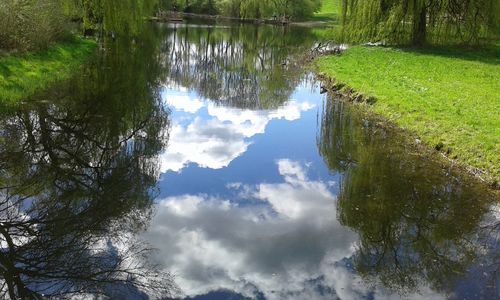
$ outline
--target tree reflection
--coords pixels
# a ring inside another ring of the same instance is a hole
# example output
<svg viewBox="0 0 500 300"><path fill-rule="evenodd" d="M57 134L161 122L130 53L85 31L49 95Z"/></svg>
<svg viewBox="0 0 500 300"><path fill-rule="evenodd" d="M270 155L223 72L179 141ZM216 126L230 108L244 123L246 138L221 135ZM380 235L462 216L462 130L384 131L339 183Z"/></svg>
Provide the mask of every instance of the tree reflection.
<svg viewBox="0 0 500 300"><path fill-rule="evenodd" d="M424 285L443 292L451 292L457 280L464 278L471 267L481 261L485 268L495 270L494 262L498 257L498 252L491 235L499 226L497 219L487 220L491 207L498 200L481 186L476 185L456 174L448 168L442 167L430 156L423 157L413 152L411 147L402 142L394 143L395 138L387 139L390 133L366 119L356 108L330 98L324 109L318 143L321 154L331 170L343 172L343 177L338 202L338 217L341 223L356 230L360 236L360 245L354 257L356 270L365 277L381 280L384 285L405 292L415 290ZM490 279L496 275L488 274Z"/></svg>
<svg viewBox="0 0 500 300"><path fill-rule="evenodd" d="M0 292L3 298L26 299L55 296L62 297L77 294L140 297L145 289L152 295L165 296L171 292L173 285L169 274L163 274L147 261L148 248L133 236L147 224L151 214L151 203L155 185L159 175L158 153L165 145L168 135L168 113L161 104L158 87L162 79L161 68L157 61L159 48L158 39L145 37L132 43L126 41L108 50L73 79L38 96L25 106L2 113L0 120L1 135L0 140L0 272L3 280Z"/></svg>
<svg viewBox="0 0 500 300"><path fill-rule="evenodd" d="M298 60L298 56L314 43L313 34L305 34L308 29L296 28L292 30L282 27L249 26L215 27L203 27L183 26L178 28L171 28L167 46L168 56L166 60L171 63L169 78L176 84L196 90L201 96L223 105L229 105L234 107L252 109L267 109L276 108L286 102L300 81L301 74Z"/></svg>

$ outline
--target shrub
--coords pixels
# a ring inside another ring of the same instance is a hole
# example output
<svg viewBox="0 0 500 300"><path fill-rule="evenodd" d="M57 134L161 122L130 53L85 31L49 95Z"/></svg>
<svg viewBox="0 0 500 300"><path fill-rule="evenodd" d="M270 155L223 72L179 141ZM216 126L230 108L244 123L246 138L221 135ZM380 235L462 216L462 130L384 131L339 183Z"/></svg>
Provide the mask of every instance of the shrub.
<svg viewBox="0 0 500 300"><path fill-rule="evenodd" d="M45 49L52 43L65 37L69 34L68 20L63 11L61 0L4 0L0 2L0 49L11 51L24 51Z"/></svg>

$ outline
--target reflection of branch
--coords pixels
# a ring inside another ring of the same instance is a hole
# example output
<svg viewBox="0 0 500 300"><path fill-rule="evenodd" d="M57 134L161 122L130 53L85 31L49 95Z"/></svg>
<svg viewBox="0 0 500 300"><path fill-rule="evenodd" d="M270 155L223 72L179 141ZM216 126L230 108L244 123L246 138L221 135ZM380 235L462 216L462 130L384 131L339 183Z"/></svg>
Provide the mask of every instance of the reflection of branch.
<svg viewBox="0 0 500 300"><path fill-rule="evenodd" d="M39 293L56 296L79 293L109 294L113 284L133 292L143 288L159 295L168 295L174 286L169 275L159 272L157 266L148 264L145 258L151 250L133 239L109 238L109 234L118 235L130 234L145 223L150 198L147 192L155 175L153 165L139 166L136 162L155 164L156 160L144 161L144 157L150 157L157 148L137 147L131 152L125 150L130 140L147 133L146 142L156 140L148 126L156 120L153 112L138 122L134 118L132 127L116 140L107 130L98 135L91 131L98 127L89 126L92 120L56 116L62 112L55 108L50 110L41 109L12 118L12 123L24 124L20 126L9 126L6 137L24 136L19 140L6 141L12 145L0 154L3 169L13 171L2 173L0 192L3 196L0 205L0 236L5 245L0 254L0 274L3 279L0 285L0 297L39 299ZM114 203L106 199L116 185L123 190L116 194ZM102 245L105 239L121 245Z"/></svg>

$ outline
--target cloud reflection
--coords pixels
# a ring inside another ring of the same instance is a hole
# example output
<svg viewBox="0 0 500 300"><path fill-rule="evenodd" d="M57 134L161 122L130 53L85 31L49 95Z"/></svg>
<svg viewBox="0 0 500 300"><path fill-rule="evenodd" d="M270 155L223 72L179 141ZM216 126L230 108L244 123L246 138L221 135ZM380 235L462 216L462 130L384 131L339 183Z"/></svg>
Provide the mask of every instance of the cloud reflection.
<svg viewBox="0 0 500 300"><path fill-rule="evenodd" d="M264 295L266 299L330 299L338 297L345 299L356 299L372 295L382 298L391 298L384 290L367 288L359 277L352 272L349 259L356 249L357 237L355 233L340 225L336 219L336 196L330 191L332 183L310 180L307 175L308 167L295 161L284 159L276 162L282 178L281 183L264 183L254 186L235 183L227 185L228 192L237 194L236 199L225 199L204 194L170 197L159 201L157 212L147 237L160 251L158 258L176 277L177 282L187 296L203 295L215 290L227 289L248 297L253 297L258 293ZM433 297L430 292L429 299Z"/></svg>
<svg viewBox="0 0 500 300"><path fill-rule="evenodd" d="M167 104L172 107L179 111L182 111L190 113L195 113L199 110L204 106L204 104L201 100L197 99L190 98L189 96L185 95L169 95L167 99Z"/></svg>
<svg viewBox="0 0 500 300"><path fill-rule="evenodd" d="M193 99L186 95L169 95L165 97L168 104L178 112L190 113L188 116L184 116L179 120L174 119L169 142L169 146L161 157L161 169L163 173L169 171L179 172L190 163L194 163L203 168L218 169L226 167L236 158L246 152L251 143L250 138L258 134L263 134L270 121L280 119L291 121L298 120L303 112L313 109L313 105L307 102L290 101L284 106L275 110L251 110L223 107ZM206 108L207 116L198 112L204 107Z"/></svg>

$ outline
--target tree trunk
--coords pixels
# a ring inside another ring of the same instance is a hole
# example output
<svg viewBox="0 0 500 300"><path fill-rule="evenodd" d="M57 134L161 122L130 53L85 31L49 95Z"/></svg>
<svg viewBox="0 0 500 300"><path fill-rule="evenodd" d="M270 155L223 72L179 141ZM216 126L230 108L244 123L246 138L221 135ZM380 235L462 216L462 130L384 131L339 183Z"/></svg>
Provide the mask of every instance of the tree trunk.
<svg viewBox="0 0 500 300"><path fill-rule="evenodd" d="M413 23L413 35L412 44L417 46L421 46L425 44L426 42L427 17L427 10L424 3L424 5L420 10L420 12L415 12Z"/></svg>

